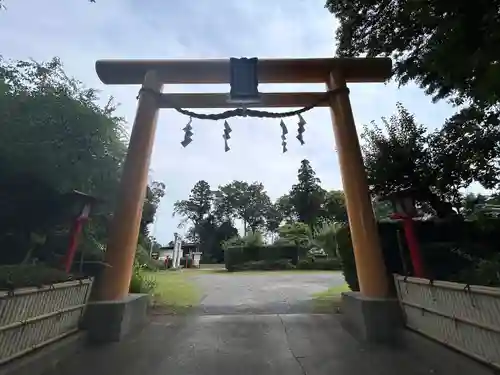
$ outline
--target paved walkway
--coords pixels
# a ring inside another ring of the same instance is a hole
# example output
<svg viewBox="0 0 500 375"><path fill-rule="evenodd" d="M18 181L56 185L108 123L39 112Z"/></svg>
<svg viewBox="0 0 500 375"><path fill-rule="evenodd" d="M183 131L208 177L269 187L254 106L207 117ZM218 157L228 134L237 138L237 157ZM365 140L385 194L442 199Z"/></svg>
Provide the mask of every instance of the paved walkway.
<svg viewBox="0 0 500 375"><path fill-rule="evenodd" d="M364 375L420 375L433 373L427 367L415 363L406 353L386 350L368 350L358 344L342 330L335 316L298 314L280 315L262 315L214 315L185 318L171 317L155 321L140 334L124 342L87 350L60 367L56 375L274 375Z"/></svg>
<svg viewBox="0 0 500 375"><path fill-rule="evenodd" d="M309 313L313 310L312 296L316 293L325 291L329 288L345 284L344 278L340 272L313 272L307 273L269 272L254 274L249 273L237 274L218 273L210 274L201 274L193 278L199 285L203 293L203 297L201 301L201 311L205 314L273 314Z"/></svg>
<svg viewBox="0 0 500 375"><path fill-rule="evenodd" d="M313 292L338 282L337 276L331 274L289 275L270 274L265 276L223 275L203 275L196 279L203 287L205 295L203 302L202 314L182 317L163 316L155 317L154 321L139 334L120 343L89 349L81 352L62 365L54 375L225 375L273 375L277 374L296 375L360 375L364 374L383 375L420 375L433 373L431 369L416 362L403 351L383 349L368 349L358 343L341 328L336 315L318 315L307 313L294 313L301 309L308 310L307 297Z"/></svg>

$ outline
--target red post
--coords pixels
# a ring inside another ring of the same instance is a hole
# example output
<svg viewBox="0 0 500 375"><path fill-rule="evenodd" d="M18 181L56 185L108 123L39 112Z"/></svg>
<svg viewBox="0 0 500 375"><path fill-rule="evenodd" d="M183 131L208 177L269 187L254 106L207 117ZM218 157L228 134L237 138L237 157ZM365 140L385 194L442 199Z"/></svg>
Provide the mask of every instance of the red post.
<svg viewBox="0 0 500 375"><path fill-rule="evenodd" d="M87 218L78 217L73 224L70 234L70 239L68 248L66 253L63 258L63 262L64 270L68 273L70 272L74 257L78 246L78 242L83 226L83 225Z"/></svg>
<svg viewBox="0 0 500 375"><path fill-rule="evenodd" d="M391 219L402 220L406 239L415 276L423 278L425 275L424 265L417 238L415 233L414 226L413 218L409 216L405 215L397 214L392 214Z"/></svg>
<svg viewBox="0 0 500 375"><path fill-rule="evenodd" d="M88 203L84 205L84 206L79 216L75 220L72 227L70 234L70 239L68 248L66 253L62 260L64 270L68 273L70 272L73 261L78 245L78 241L84 224L89 216L91 205Z"/></svg>

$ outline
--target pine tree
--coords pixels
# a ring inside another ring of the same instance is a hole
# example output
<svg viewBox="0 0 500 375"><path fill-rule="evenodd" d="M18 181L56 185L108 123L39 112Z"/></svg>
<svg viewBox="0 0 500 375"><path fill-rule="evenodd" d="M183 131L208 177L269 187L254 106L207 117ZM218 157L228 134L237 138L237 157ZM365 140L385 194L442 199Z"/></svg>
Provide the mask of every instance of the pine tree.
<svg viewBox="0 0 500 375"><path fill-rule="evenodd" d="M307 159L301 160L301 165L298 171L298 183L292 186L290 193L290 201L299 220L312 228L314 226L321 214L321 210L325 197L325 190L321 188L320 184L321 182Z"/></svg>

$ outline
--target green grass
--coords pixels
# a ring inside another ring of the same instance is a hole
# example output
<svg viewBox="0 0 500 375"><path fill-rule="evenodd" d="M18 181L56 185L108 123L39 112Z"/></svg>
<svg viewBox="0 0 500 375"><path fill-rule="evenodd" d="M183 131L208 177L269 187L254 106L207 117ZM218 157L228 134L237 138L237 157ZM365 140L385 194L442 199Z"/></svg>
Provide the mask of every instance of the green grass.
<svg viewBox="0 0 500 375"><path fill-rule="evenodd" d="M187 313L198 305L201 297L201 292L193 281L191 281L185 271L160 271L156 272L147 272L146 277L156 280L156 287L153 296L153 311L160 314L183 314Z"/></svg>
<svg viewBox="0 0 500 375"><path fill-rule="evenodd" d="M349 288L347 284L342 285L330 288L326 291L317 293L313 295L313 300L314 304L313 311L316 313L340 313L340 309L341 293L349 291Z"/></svg>

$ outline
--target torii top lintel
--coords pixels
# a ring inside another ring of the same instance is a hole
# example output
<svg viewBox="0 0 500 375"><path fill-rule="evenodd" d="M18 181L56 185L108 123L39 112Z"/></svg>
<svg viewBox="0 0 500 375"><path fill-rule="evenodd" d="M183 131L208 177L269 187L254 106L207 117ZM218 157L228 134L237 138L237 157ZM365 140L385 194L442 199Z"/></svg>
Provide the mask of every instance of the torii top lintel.
<svg viewBox="0 0 500 375"><path fill-rule="evenodd" d="M305 59L258 59L258 75L260 83L323 83L327 81L330 73L334 71L340 71L347 82L383 82L390 78L392 67L391 59L387 58L309 58ZM230 63L228 59L144 60L97 60L96 65L96 71L101 81L105 84L142 84L146 73L151 70L156 70L164 84L220 84L229 83L230 77Z"/></svg>

